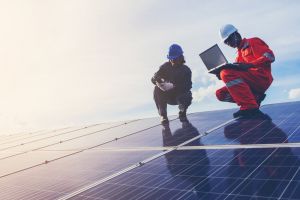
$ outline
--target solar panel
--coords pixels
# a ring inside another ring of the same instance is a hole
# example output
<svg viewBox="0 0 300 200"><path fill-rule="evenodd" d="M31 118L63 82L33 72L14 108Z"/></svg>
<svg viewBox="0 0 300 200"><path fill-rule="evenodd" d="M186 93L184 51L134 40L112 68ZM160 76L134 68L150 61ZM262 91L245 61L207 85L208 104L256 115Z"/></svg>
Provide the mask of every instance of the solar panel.
<svg viewBox="0 0 300 200"><path fill-rule="evenodd" d="M30 168L35 167L46 164L51 161L57 159L62 158L70 154L74 153L74 151L57 151L53 152L41 151L32 151L27 153L12 157L7 156L7 158L5 159L0 160L0 166L1 164L0 173L0 178L3 177L23 171Z"/></svg>
<svg viewBox="0 0 300 200"><path fill-rule="evenodd" d="M23 140L14 141L13 143L8 143L7 146L1 144L0 157L0 164L4 167L0 171L0 177L9 174L17 172L34 166L38 166L56 159L64 158L66 156L71 155L79 151L75 147L73 150L65 151L38 151L46 147L54 145L63 143L65 141L70 140L75 138L79 138L92 133L96 132L100 134L108 129L123 125L124 123L119 122L114 124L109 124L93 125L86 127L72 128L56 131L51 131L47 133L38 135L38 137L33 137L27 138ZM17 165L14 163L18 163Z"/></svg>
<svg viewBox="0 0 300 200"><path fill-rule="evenodd" d="M81 153L41 165L0 179L0 195L2 200L5 195L11 197L6 199L32 199L31 195L35 195L37 199L56 199L73 191L85 186L85 185L98 180L115 173L130 165L133 165L146 158L156 154L160 151L86 151ZM53 152L46 152L52 154L56 154Z"/></svg>
<svg viewBox="0 0 300 200"><path fill-rule="evenodd" d="M240 144L242 141L242 144L276 143L295 142L300 142L299 134L300 132L300 115L297 113L300 113L300 106L293 106L294 102L289 104L281 104L264 107L262 109L263 112L267 114L267 116L262 118L247 120L236 120L212 132L205 137L201 138L202 142L206 145L213 145ZM187 144L188 147L191 144ZM250 135L253 137L248 137Z"/></svg>
<svg viewBox="0 0 300 200"><path fill-rule="evenodd" d="M33 137L37 135L43 134L48 132L49 131L42 130L40 131L28 132L22 133L24 132L20 133L10 134L1 136L0 141L0 145L3 144L14 141L15 140L21 140L25 139L29 137ZM63 129L65 129L64 127Z"/></svg>
<svg viewBox="0 0 300 200"><path fill-rule="evenodd" d="M290 148L288 142L297 135L299 135L299 104L291 103L268 106L263 109L270 116L268 118L245 120L236 120L218 129L212 131L208 134L185 145L185 150L174 150L157 159L90 189L83 192L71 199L269 199L300 198L297 184L300 162L299 158L300 154L299 148L295 147ZM178 146L176 137L172 136L168 140L163 143L173 143ZM212 147L217 144L230 146L226 148ZM286 146L278 147L278 144L285 144ZM265 144L270 144L273 146L261 146ZM204 147L209 149L200 149Z"/></svg>
<svg viewBox="0 0 300 200"><path fill-rule="evenodd" d="M74 137L73 139L67 140L66 140L62 143L57 143L48 147L42 148L45 150L71 150L75 148L80 150L81 149L95 148L96 147L115 140L133 135L140 132L141 131L153 128L154 127L158 126L158 119L156 118L150 118L148 119L143 119L139 120L129 123L124 124L121 126L117 126L112 129L108 129L103 132L101 132L95 131L88 134L85 134L84 137Z"/></svg>
<svg viewBox="0 0 300 200"><path fill-rule="evenodd" d="M172 146L177 145L195 137L201 134L207 130L218 125L223 122L232 118L232 110L227 110L222 113L216 112L209 112L204 115L198 114L192 114L188 116L190 123L180 123L178 119L174 121L169 125L168 129L158 126L140 132L129 137L124 138L120 140L116 140L106 144L100 146L99 149L112 148L117 148L140 147L151 147ZM168 133L169 134L173 133L176 137L177 141L172 143L166 144L163 141L163 137L168 137ZM186 134L181 134L183 132Z"/></svg>
<svg viewBox="0 0 300 200"><path fill-rule="evenodd" d="M51 131L44 133L36 135L34 135L24 138L19 138L15 140L7 142L1 144L0 150L15 150L19 148L23 148L29 146L32 148L36 148L52 142L57 142L67 140L76 136L80 136L85 134L86 133L96 131L100 131L100 132L108 128L124 124L120 122L116 123L112 123L95 125L86 126L82 127L74 127L70 128Z"/></svg>
<svg viewBox="0 0 300 200"><path fill-rule="evenodd" d="M299 150L292 148L273 148L263 149L255 148L253 149L207 150L178 150L171 152L160 158L147 164L99 185L72 198L73 199L177 199L249 199L253 198L264 199L277 199L286 196L295 196L297 186L295 176L299 169L300 164L299 157ZM295 192L287 194L288 190ZM294 184L289 184L292 180Z"/></svg>
<svg viewBox="0 0 300 200"><path fill-rule="evenodd" d="M300 110L300 102L266 105L262 109L269 117L257 119L237 120L232 119L232 109L199 113L193 113L188 116L190 123L181 123L175 116L171 117L170 127L163 127L158 124L158 118L153 118L84 127L63 129L53 132L36 133L32 135L23 134L14 138L5 137L2 141L7 143L0 152L0 191L1 199L151 199L299 199L300 195L298 190L300 145L299 140L300 118L298 114Z"/></svg>

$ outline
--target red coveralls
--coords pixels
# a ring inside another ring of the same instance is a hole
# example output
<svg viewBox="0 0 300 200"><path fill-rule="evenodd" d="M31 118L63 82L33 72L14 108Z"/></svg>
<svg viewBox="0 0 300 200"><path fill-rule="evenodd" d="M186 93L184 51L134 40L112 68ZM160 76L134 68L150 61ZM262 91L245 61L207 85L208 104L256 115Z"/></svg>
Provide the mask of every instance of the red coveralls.
<svg viewBox="0 0 300 200"><path fill-rule="evenodd" d="M275 59L273 52L265 42L258 38L254 38L246 39L244 38L238 48L238 54L236 58L236 62L241 63L250 63L254 65L254 67L250 68L246 71L241 71L230 69L225 69L221 71L220 76L226 85L226 86L216 91L216 96L220 101L233 102L240 106L240 110L245 110L259 108L257 101L265 92L272 83L273 79L271 72L271 64Z"/></svg>

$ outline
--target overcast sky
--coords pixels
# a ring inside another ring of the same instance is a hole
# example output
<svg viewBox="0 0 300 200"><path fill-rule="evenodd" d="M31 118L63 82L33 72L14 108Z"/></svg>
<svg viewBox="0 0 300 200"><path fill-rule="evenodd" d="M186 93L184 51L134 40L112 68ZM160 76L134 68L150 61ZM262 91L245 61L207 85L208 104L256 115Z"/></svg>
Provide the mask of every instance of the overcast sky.
<svg viewBox="0 0 300 200"><path fill-rule="evenodd" d="M180 44L183 48L187 63L193 73L193 89L194 101L189 112L237 107L231 104L219 102L214 97L215 90L224 84L213 76L208 74L198 54L218 42L230 62L234 60L236 51L220 43L218 31L223 24L232 23L238 28L243 37L261 37L273 50L276 56L276 61L273 65L274 82L267 94L266 103L300 100L300 61L299 57L300 47L300 1L276 1L272 0L262 1L258 0L249 2L243 1L155 0L8 0L0 3L0 22L1 26L0 49L0 93L0 134L14 133L23 131L45 129L120 120L157 116L152 96L153 86L150 79L153 74L166 59L168 47L173 43ZM177 107L172 107L170 114L177 113Z"/></svg>

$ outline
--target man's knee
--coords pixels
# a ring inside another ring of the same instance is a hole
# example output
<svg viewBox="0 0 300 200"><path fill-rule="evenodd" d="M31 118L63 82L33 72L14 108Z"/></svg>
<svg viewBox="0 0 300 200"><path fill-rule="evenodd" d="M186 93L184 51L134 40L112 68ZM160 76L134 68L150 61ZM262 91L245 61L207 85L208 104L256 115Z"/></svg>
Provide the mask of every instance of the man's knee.
<svg viewBox="0 0 300 200"><path fill-rule="evenodd" d="M153 95L155 100L161 99L165 99L165 95L163 91L159 88L156 86L154 88Z"/></svg>
<svg viewBox="0 0 300 200"><path fill-rule="evenodd" d="M225 81L229 78L236 75L237 71L232 69L225 69L221 70L220 74L220 78L224 81Z"/></svg>
<svg viewBox="0 0 300 200"><path fill-rule="evenodd" d="M231 96L230 93L222 88L218 90L217 90L215 94L216 94L216 96L219 101L230 102L234 102L234 101Z"/></svg>
<svg viewBox="0 0 300 200"><path fill-rule="evenodd" d="M222 101L224 95L222 94L222 90L220 89L218 90L217 90L215 94L216 94L217 99L220 101Z"/></svg>
<svg viewBox="0 0 300 200"><path fill-rule="evenodd" d="M190 92L186 92L188 93L185 93L177 97L178 106L179 105L181 105L187 108L187 107L191 105L192 101L193 97L192 99L192 93Z"/></svg>

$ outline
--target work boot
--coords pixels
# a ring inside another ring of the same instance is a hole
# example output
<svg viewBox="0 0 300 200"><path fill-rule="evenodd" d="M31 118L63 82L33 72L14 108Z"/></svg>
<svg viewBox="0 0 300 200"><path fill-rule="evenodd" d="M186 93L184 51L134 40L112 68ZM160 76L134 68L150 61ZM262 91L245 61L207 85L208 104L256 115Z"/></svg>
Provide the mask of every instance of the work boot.
<svg viewBox="0 0 300 200"><path fill-rule="evenodd" d="M262 116L264 116L264 115L257 107L256 109L240 110L234 113L233 112L233 117L236 118L240 117L241 118L254 118Z"/></svg>
<svg viewBox="0 0 300 200"><path fill-rule="evenodd" d="M188 122L188 120L186 116L186 110L184 111L180 111L179 114L179 118L181 122Z"/></svg>
<svg viewBox="0 0 300 200"><path fill-rule="evenodd" d="M265 99L266 95L267 94L264 94L256 96L257 102L257 103L260 107L262 101Z"/></svg>

